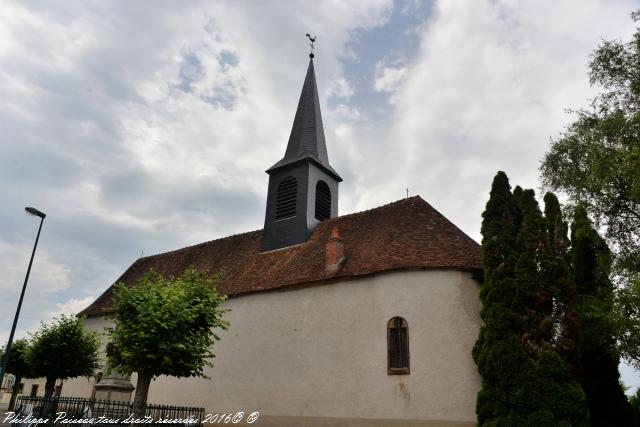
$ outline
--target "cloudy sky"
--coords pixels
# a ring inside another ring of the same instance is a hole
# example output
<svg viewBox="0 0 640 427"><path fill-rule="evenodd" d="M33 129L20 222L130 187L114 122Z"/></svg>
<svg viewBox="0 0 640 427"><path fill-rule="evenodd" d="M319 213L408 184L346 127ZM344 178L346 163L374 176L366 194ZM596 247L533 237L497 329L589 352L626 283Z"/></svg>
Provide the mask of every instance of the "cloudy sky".
<svg viewBox="0 0 640 427"><path fill-rule="evenodd" d="M478 241L481 214L495 171L506 170L513 184L539 189L538 165L550 142L572 118L566 108L586 106L593 93L585 71L590 52L603 39L629 39L635 28L629 17L640 1L475 0L437 1L346 0L293 2L277 1L109 1L4 1L0 18L0 266L0 342L6 341L37 228L37 219L24 214L24 206L35 206L47 214L18 328L19 337L59 312L77 313L108 287L137 258L228 235L262 228L267 185L265 170L283 156L307 65L308 47L304 33L317 34L316 70L331 164L342 176L339 212L349 213L391 202L417 193ZM640 375L624 367L625 383L639 387Z"/></svg>

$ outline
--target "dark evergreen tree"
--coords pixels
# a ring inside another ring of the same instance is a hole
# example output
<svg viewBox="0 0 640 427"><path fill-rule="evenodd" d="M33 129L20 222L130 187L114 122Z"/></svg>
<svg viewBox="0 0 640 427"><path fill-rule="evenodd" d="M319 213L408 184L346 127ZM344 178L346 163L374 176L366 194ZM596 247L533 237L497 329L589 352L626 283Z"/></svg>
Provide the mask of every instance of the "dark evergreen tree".
<svg viewBox="0 0 640 427"><path fill-rule="evenodd" d="M543 267L546 282L553 301L552 313L553 319L553 340L555 349L567 362L572 378L579 378L580 365L576 350L576 342L580 322L576 305L576 288L571 269L571 260L570 241L568 235L568 225L563 216L561 206L556 196L552 193L546 193L544 199L544 217L546 237L545 260Z"/></svg>
<svg viewBox="0 0 640 427"><path fill-rule="evenodd" d="M519 385L519 372L530 367L530 360L520 343L518 338L519 320L513 313L512 308L515 295L515 275L514 271L517 260L518 209L513 197L507 176L504 172L498 172L493 181L489 200L483 213L482 237L484 278L480 293L483 306L481 313L484 324L473 350L473 358L482 377L482 386L477 398L477 412L479 425L486 425L509 418L515 404L514 398Z"/></svg>
<svg viewBox="0 0 640 427"><path fill-rule="evenodd" d="M605 241L600 237L590 221L584 208L580 206L576 208L571 233L574 276L577 289L577 305L582 324L578 336L578 349L583 370L582 377L583 388L587 396L592 426L635 426L634 413L619 382L619 358L615 350L614 330L609 315L612 309L614 288L610 278L612 255Z"/></svg>
<svg viewBox="0 0 640 427"><path fill-rule="evenodd" d="M522 316L522 325L519 333L521 340L527 351L531 356L537 359L544 350L550 350L552 345L552 298L542 265L546 249L544 220L535 197L533 190L524 190L518 198L518 204L522 214L522 221L517 238L519 252L515 272L516 297L514 310Z"/></svg>
<svg viewBox="0 0 640 427"><path fill-rule="evenodd" d="M521 414L517 422L509 425L550 426L570 425L575 426L587 426L589 419L585 396L579 383L571 377L566 361L558 352L558 339L562 332L565 309L565 289L570 283L567 230L562 218L557 200L552 196L547 196L545 210L548 215L543 217L532 190L524 190L519 198L519 205L522 211L522 224L519 231L518 238L520 252L515 272L517 292L518 296L514 310L522 316L520 340L530 359L532 368L522 372L520 386L517 392L518 400L514 412Z"/></svg>
<svg viewBox="0 0 640 427"><path fill-rule="evenodd" d="M579 383L571 378L564 359L556 351L560 327L558 305L569 274L567 252L566 224L562 223L559 207L549 202L549 218L543 217L532 190L523 190L518 187L511 194L507 176L500 171L494 179L489 200L483 214L482 235L484 278L481 290L483 328L472 352L483 381L477 400L478 423L482 426L588 426L588 413L585 396ZM555 259L555 250L563 254L561 262Z"/></svg>

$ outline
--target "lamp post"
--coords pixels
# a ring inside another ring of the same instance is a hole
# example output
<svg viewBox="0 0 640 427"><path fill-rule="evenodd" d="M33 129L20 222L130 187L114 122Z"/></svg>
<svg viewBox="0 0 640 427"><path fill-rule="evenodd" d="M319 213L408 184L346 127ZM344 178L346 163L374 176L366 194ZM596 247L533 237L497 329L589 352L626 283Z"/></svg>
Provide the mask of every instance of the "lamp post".
<svg viewBox="0 0 640 427"><path fill-rule="evenodd" d="M41 219L37 235L31 256L26 275L19 300L11 331L4 354L1 367L0 368L0 382L3 381L6 368L8 363L11 346L17 323L22 304L34 257L44 219L47 215L32 207L25 207L25 210L28 214L39 217Z"/></svg>

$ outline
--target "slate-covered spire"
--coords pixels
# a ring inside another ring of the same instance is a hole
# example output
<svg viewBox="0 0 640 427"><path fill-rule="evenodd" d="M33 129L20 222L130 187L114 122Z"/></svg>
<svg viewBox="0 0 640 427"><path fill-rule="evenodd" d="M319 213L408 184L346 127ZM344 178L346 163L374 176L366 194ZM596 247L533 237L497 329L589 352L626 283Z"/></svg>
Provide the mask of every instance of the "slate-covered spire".
<svg viewBox="0 0 640 427"><path fill-rule="evenodd" d="M315 162L338 180L342 182L342 179L329 163L317 88L312 53L311 56L295 116L285 155L280 161L266 171L270 173L279 168L306 159L310 159Z"/></svg>
<svg viewBox="0 0 640 427"><path fill-rule="evenodd" d="M313 62L313 52L309 64L285 155L280 161L266 171L269 175L269 181L262 244L262 250L268 251L303 243L319 222L336 217L338 213L338 187L342 179L329 163L327 152ZM308 35L312 43L316 40Z"/></svg>

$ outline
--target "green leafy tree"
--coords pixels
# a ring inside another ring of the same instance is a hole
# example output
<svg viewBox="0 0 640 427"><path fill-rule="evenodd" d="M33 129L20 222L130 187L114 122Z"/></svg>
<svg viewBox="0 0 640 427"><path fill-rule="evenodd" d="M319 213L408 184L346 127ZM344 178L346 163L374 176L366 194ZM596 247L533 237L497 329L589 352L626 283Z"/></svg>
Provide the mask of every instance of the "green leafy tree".
<svg viewBox="0 0 640 427"><path fill-rule="evenodd" d="M23 378L31 377L31 367L27 357L29 349L29 342L25 339L18 339L12 344L7 367L7 372L13 374L15 377L15 381L8 408L9 412L13 410L19 389L19 386ZM0 350L0 360L2 357L4 352Z"/></svg>
<svg viewBox="0 0 640 427"><path fill-rule="evenodd" d="M616 329L616 334L618 341L618 349L621 356L633 365L636 369L640 369L640 278L629 282L627 286L618 290L615 295L614 300L614 306L613 319Z"/></svg>
<svg viewBox="0 0 640 427"><path fill-rule="evenodd" d="M612 256L607 244L594 228L583 206L579 206L575 211L571 232L573 268L577 291L578 311L582 322L578 337L578 349L582 370L582 383L588 402L592 426L631 426L635 424L633 412L621 387L618 369L619 359L616 351L615 328L612 318L614 286L610 279Z"/></svg>
<svg viewBox="0 0 640 427"><path fill-rule="evenodd" d="M578 117L551 146L541 165L543 183L568 195L572 204L585 206L576 211L574 245L574 257L580 316L583 322L579 340L579 346L584 372L584 388L587 394L594 425L628 425L628 407L617 381L619 375L617 367L616 338L618 354L640 369L640 142L640 30L636 30L630 42L603 41L593 54L589 66L590 83L600 88L600 92L592 101L590 108L573 111ZM617 291L610 282L612 254L615 276L621 286ZM595 230L605 229L605 236L614 250L613 255ZM588 220L587 212L596 220L595 228ZM636 22L640 16L636 11L632 17Z"/></svg>
<svg viewBox="0 0 640 427"><path fill-rule="evenodd" d="M51 396L54 391L56 380L87 376L92 376L98 365L99 336L95 333L85 329L81 318L61 315L51 325L41 324L40 329L33 335L31 344L27 353L27 359L32 369L33 377L46 377L45 396Z"/></svg>
<svg viewBox="0 0 640 427"><path fill-rule="evenodd" d="M216 293L217 276L212 278L193 269L188 269L178 278L165 278L152 271L147 273L132 288L121 284L116 287L114 306L115 327L109 330L110 343L107 348L109 367L125 374L138 373L133 412L138 416L143 416L151 380L156 376L165 375L180 377L205 377L204 367L212 365L210 358L215 357L211 350L215 341L220 339L213 328L227 329L228 323L223 318L224 311L219 307L226 298Z"/></svg>
<svg viewBox="0 0 640 427"><path fill-rule="evenodd" d="M569 125L559 139L553 141L541 165L542 182L550 188L564 192L573 204L585 204L589 214L594 216L597 226L605 226L606 236L616 250L618 272L623 275L640 273L640 37L640 30L637 30L630 42L604 41L595 51L589 64L590 83L601 88L600 94L593 100L590 108L574 111L578 119ZM640 16L637 12L631 15L635 21Z"/></svg>

